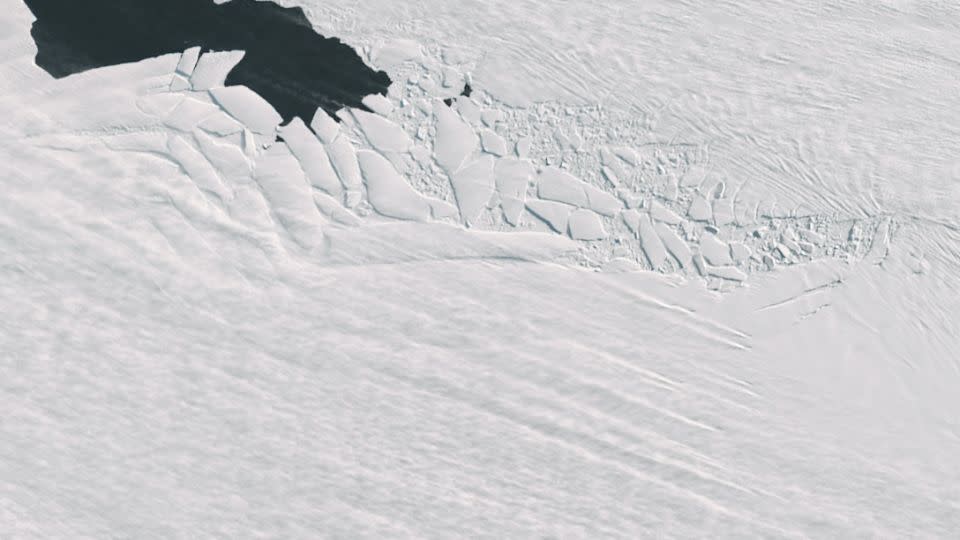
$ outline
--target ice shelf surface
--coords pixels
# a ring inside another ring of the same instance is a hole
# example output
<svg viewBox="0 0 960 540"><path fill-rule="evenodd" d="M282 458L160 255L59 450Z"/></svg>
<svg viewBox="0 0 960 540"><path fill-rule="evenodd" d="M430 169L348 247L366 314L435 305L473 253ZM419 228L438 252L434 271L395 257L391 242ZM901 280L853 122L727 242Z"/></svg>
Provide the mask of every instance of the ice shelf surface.
<svg viewBox="0 0 960 540"><path fill-rule="evenodd" d="M364 109L316 107L291 119L253 88L228 79L242 49L184 50L55 78L37 66L30 9L14 0L0 14L0 537L23 538L714 538L951 538L960 527L960 362L960 182L960 110L952 103L960 11L944 3L803 3L456 1L358 3L352 0L283 0L285 7L302 7L313 31L338 40L394 82Z"/></svg>

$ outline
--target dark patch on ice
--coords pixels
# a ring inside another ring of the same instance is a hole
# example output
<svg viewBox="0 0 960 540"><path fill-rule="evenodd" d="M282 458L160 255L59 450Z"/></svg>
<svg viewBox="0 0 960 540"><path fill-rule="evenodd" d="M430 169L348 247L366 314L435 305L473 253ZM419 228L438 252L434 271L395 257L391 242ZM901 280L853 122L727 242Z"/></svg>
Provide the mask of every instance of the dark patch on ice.
<svg viewBox="0 0 960 540"><path fill-rule="evenodd" d="M344 106L368 110L361 101L366 95L377 93L384 95L391 82L386 72L371 69L352 48L335 38L328 38L316 33L301 8L285 8L271 2L252 0L234 0L219 6L211 0L24 0L37 19L30 31L38 47L35 64L57 78L101 67L133 62L198 46L204 51L245 50L245 57L228 75L226 85L245 85L271 103L286 122L298 116L309 124L317 108L322 108L339 122L335 112Z"/></svg>
<svg viewBox="0 0 960 540"><path fill-rule="evenodd" d="M459 95L465 97L470 97L472 92L472 88L469 83L465 83L464 88ZM454 98L445 98L443 101L448 107L453 105Z"/></svg>

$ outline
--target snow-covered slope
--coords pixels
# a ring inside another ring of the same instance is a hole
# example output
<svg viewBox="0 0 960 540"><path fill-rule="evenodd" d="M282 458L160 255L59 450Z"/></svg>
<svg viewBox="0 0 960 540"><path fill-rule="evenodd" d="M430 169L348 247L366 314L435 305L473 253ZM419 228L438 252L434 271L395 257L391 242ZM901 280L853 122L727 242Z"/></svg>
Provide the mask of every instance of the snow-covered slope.
<svg viewBox="0 0 960 540"><path fill-rule="evenodd" d="M945 7L851 3L809 11L784 5L606 2L440 2L376 6L330 1L304 5L320 32L344 37L397 82L386 101L370 100L372 112L342 111L339 125L322 112L283 127L269 104L242 87L222 87L236 53L174 54L54 80L33 65L29 10L13 1L0 21L0 536L33 538L326 537L561 537L950 537L960 524L959 296L960 235L954 161L956 114L949 108L950 32L960 19ZM469 79L472 97L456 97Z"/></svg>

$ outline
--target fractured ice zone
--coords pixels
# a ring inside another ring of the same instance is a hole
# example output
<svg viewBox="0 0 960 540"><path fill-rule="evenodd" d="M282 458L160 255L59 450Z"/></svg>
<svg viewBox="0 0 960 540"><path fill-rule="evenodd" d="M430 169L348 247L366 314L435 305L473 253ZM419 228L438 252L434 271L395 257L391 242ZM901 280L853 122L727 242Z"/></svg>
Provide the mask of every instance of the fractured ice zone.
<svg viewBox="0 0 960 540"><path fill-rule="evenodd" d="M37 64L57 77L156 56L191 44L179 60L168 94L185 98L165 120L167 125L188 133L194 126L215 137L237 137L241 126L270 145L269 137L278 133L284 144L270 152L271 156L291 154L309 183L353 212L406 220L444 221L479 229L502 231L532 230L559 234L580 242L576 263L588 266L628 263L657 271L697 275L708 279L712 288L724 289L746 280L748 273L830 257L861 259L869 250L882 250L897 227L886 217L862 219L823 215L740 196L742 184L712 172L705 147L694 144L605 140L602 133L605 123L599 107L555 110L548 104L526 113L500 105L486 92L473 97L468 74L438 58L433 73L419 46L410 42L385 51L399 81L391 86L387 73L370 68L347 44L315 34L302 9L253 0L156 3L109 0L64 4L47 0L25 1L37 18L30 31L38 45ZM197 118L218 109L227 119ZM237 129L223 125L237 119Z"/></svg>
<svg viewBox="0 0 960 540"><path fill-rule="evenodd" d="M960 42L941 26L959 15L859 5L754 7L672 2L546 3L535 1L381 3L286 1L65 2L18 0L0 18L0 342L0 536L29 537L651 537L949 537L960 525L960 423L956 417L960 336L960 199L943 160L960 142L945 96L950 47ZM825 49L806 58L811 42Z"/></svg>

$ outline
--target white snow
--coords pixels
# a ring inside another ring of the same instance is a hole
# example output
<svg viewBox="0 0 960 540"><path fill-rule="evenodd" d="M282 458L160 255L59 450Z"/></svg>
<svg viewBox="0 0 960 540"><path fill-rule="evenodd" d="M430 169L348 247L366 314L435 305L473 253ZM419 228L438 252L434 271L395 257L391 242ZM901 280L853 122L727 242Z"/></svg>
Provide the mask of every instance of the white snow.
<svg viewBox="0 0 960 540"><path fill-rule="evenodd" d="M416 61L422 57L421 46L417 41L410 39L396 39L389 43L376 49L372 56L373 63L380 69L385 69L397 66L405 62Z"/></svg>
<svg viewBox="0 0 960 540"><path fill-rule="evenodd" d="M338 125L320 110L310 127L292 121L278 142L231 123L205 90L219 88L238 53L203 53L191 77L197 92L175 79L184 57L179 53L54 79L36 67L29 9L14 0L0 14L0 339L0 529L12 538L252 537L426 538L951 538L960 526L957 498L960 276L960 201L955 162L960 148L955 89L958 9L946 2L841 2L801 3L464 1L362 4L351 0L283 0L284 6L302 6L320 33L355 46L400 84L381 116L418 142L416 152L381 154L357 119ZM481 154L479 123L497 132L523 159ZM475 92L451 109L439 101L462 87L436 88L445 70ZM575 204L543 200L536 169L569 175L546 190ZM453 202L472 217L467 228Z"/></svg>

